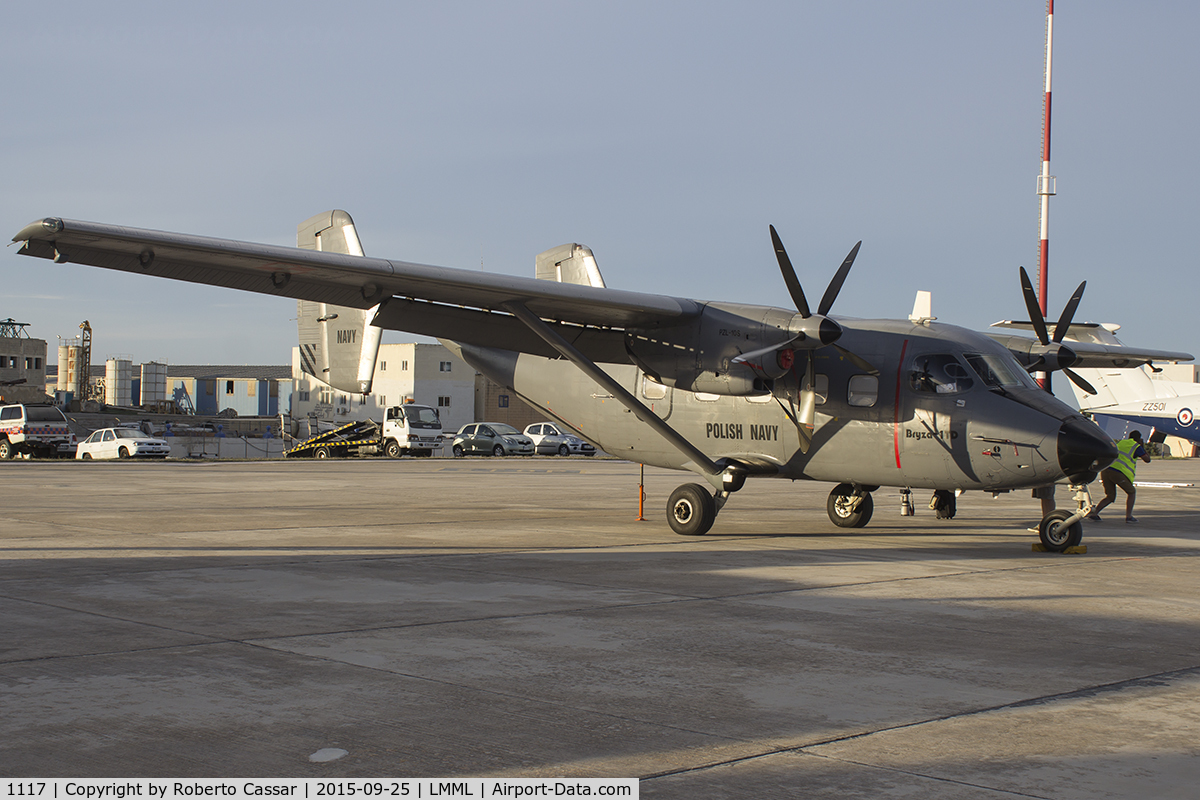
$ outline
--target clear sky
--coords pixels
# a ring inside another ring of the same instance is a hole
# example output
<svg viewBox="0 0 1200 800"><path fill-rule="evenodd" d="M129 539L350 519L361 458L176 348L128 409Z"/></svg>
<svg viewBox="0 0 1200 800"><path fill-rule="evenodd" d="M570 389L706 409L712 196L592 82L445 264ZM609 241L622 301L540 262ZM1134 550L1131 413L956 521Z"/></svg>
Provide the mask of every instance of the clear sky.
<svg viewBox="0 0 1200 800"><path fill-rule="evenodd" d="M0 136L0 213L6 240L35 218L56 216L294 246L296 223L332 207L351 212L368 255L531 277L536 252L571 241L592 247L609 287L791 307L769 242L768 223L777 225L812 303L856 240L865 242L833 314L860 317L906 317L918 289L932 290L935 316L973 329L1026 314L1016 271L1023 264L1036 279L1045 19L1043 0L994 3L869 0L840 2L483 2L6 3L0 62L6 93ZM1059 178L1050 218L1050 317L1055 318L1081 279L1090 282L1076 319L1122 323L1125 343L1198 353L1196 218L1200 3L1060 0L1056 6L1052 173ZM177 363L288 364L295 339L295 301L19 257L15 245L3 252L0 318L14 317L51 347L92 321L95 362L112 355Z"/></svg>

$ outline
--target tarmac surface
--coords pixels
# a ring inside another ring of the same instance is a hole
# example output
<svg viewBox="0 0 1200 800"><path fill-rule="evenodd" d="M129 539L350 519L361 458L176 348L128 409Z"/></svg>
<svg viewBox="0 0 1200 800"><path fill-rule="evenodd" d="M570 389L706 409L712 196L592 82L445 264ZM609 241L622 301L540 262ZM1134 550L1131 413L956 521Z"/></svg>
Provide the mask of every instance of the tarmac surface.
<svg viewBox="0 0 1200 800"><path fill-rule="evenodd" d="M0 464L5 500L0 523L0 771L4 777L639 777L646 798L1195 798L1200 776L1200 488L1142 488L1132 526L1117 512L1086 526L1084 556L1031 552L1038 506L1028 493L962 495L955 520L937 521L917 493L917 517L900 517L897 490L877 491L874 520L862 531L835 529L824 512L830 485L755 479L731 499L707 537L677 537L664 522L666 495L688 475L647 469L646 522L636 521L638 465L615 461L544 458L140 463L8 462ZM1200 460L1139 464L1139 480L1200 483ZM309 756L332 748L347 754L318 763Z"/></svg>

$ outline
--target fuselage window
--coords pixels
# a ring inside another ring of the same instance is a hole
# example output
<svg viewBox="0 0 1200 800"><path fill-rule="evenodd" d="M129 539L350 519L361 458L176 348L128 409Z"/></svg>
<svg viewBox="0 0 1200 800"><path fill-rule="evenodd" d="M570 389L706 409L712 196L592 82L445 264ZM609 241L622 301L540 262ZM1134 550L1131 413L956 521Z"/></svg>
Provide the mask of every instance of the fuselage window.
<svg viewBox="0 0 1200 800"><path fill-rule="evenodd" d="M643 375L643 380L642 393L644 398L649 399L660 399L665 397L667 387L663 384L657 382L648 375Z"/></svg>
<svg viewBox="0 0 1200 800"><path fill-rule="evenodd" d="M850 406L865 407L870 407L876 404L878 396L878 377L871 375L855 375L850 378L848 385L848 402Z"/></svg>
<svg viewBox="0 0 1200 800"><path fill-rule="evenodd" d="M943 394L955 394L963 392L971 388L973 381L968 371L953 355L947 354L918 355L913 361L910 376L910 389L920 392Z"/></svg>
<svg viewBox="0 0 1200 800"><path fill-rule="evenodd" d="M705 392L695 392L694 395L697 400L704 402L715 402L719 399L719 395Z"/></svg>
<svg viewBox="0 0 1200 800"><path fill-rule="evenodd" d="M816 397L816 405L822 405L826 403L829 393L828 388L829 384L829 380L827 375L819 373L815 375L814 385L814 389Z"/></svg>

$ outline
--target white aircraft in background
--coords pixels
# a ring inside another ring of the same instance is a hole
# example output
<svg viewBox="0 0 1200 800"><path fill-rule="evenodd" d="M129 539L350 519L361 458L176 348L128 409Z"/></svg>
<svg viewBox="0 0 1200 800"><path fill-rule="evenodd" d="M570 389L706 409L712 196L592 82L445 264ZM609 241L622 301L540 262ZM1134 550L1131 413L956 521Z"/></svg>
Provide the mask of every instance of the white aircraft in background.
<svg viewBox="0 0 1200 800"><path fill-rule="evenodd" d="M1112 433L1114 428L1106 423L1116 419L1125 430L1134 425L1153 429L1156 441L1161 436L1175 436L1200 444L1200 424L1195 423L1194 412L1200 409L1200 383L1154 379L1153 373L1162 371L1149 363L1133 369L1115 363L1112 367L1090 368L1083 367L1072 370L1082 382L1072 380L1071 385L1081 411L1087 412L1107 431ZM1111 323L1072 323L1061 340L1068 342L1121 347L1122 343L1114 334L1122 326ZM1002 321L994 326L1026 330L1034 330L1033 323L1018 321Z"/></svg>

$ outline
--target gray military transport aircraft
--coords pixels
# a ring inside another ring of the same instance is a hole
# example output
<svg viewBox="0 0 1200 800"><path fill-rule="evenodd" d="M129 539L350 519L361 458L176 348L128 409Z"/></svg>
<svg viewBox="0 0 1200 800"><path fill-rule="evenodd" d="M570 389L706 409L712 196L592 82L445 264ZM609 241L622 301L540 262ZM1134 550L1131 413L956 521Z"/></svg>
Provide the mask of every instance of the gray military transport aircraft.
<svg viewBox="0 0 1200 800"><path fill-rule="evenodd" d="M950 508L958 491L1002 491L1071 482L1078 509L1053 511L1038 525L1042 544L1056 552L1078 544L1091 503L1086 486L1118 454L1110 438L1079 413L1037 387L1024 367L1043 369L1185 359L1191 355L1095 345L1096 353L1079 355L1056 339L1015 337L1002 345L985 334L937 322L918 306L908 320L832 318L830 312L860 246L855 244L813 310L774 227L769 233L794 309L705 301L606 288L590 249L573 243L549 250L536 258L536 278L523 278L365 257L349 214L331 210L300 224L297 249L49 217L30 224L13 237L27 255L298 299L303 368L341 391L369 393L381 329L393 329L437 337L470 365L612 454L659 467L691 471L706 482L683 484L669 496L666 519L677 534L705 534L728 499L750 478L768 477L833 482L826 511L838 527L861 528L872 518L872 492L882 486L917 488L935 490L931 507ZM1073 304L1059 325L1069 327Z"/></svg>

